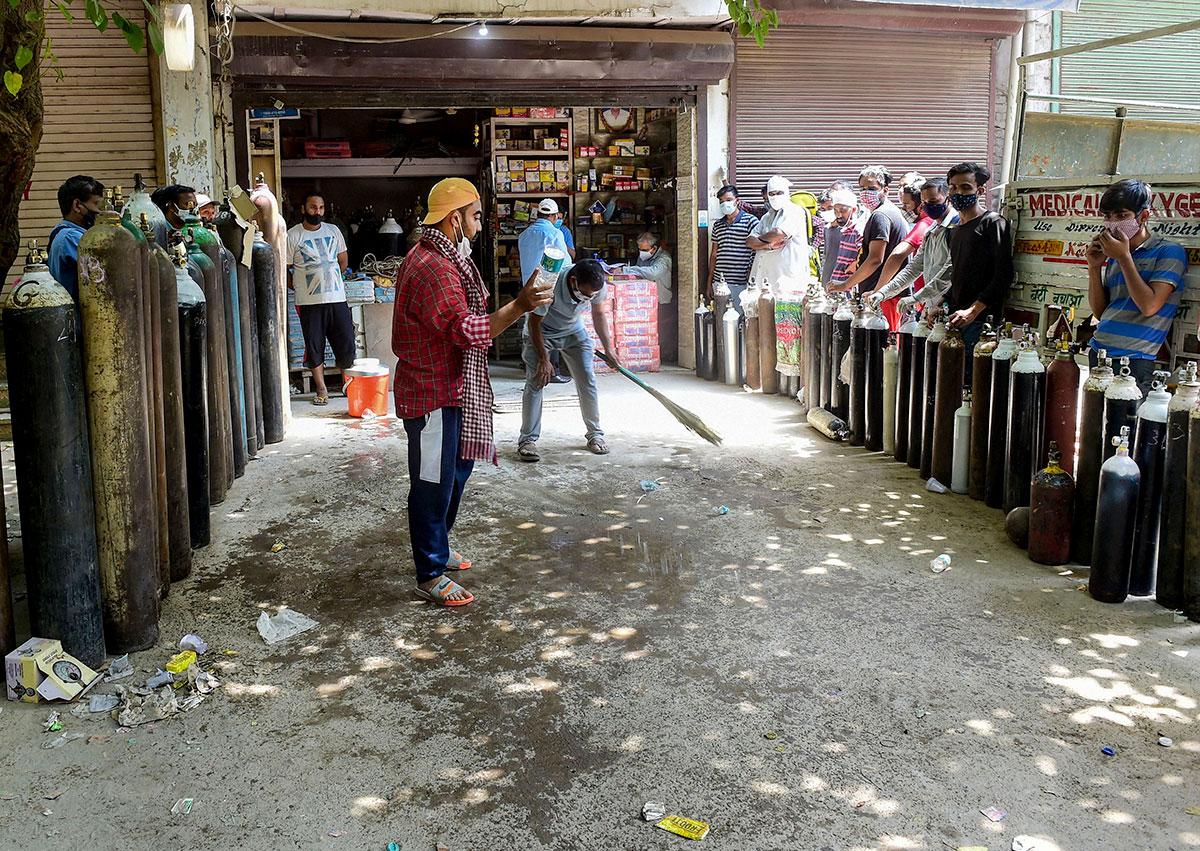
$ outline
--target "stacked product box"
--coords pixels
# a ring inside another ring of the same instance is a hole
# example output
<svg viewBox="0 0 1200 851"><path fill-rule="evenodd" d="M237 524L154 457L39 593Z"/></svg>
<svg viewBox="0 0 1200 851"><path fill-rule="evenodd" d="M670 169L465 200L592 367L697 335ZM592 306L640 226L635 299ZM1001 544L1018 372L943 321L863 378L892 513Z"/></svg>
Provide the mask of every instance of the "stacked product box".
<svg viewBox="0 0 1200 851"><path fill-rule="evenodd" d="M298 312L295 303L294 290L288 288L287 293L288 317L288 361L291 369L304 369L304 340ZM335 364L334 357L331 347L327 341L326 345L324 366L331 366Z"/></svg>
<svg viewBox="0 0 1200 851"><path fill-rule="evenodd" d="M640 279L614 281L614 342L619 360L630 370L657 372L660 367L660 354L658 332L658 309L657 286L654 282Z"/></svg>
<svg viewBox="0 0 1200 851"><path fill-rule="evenodd" d="M611 335L614 335L614 345L615 343L614 312L614 286L610 283L605 290L605 294L601 303L602 311L607 317ZM598 336L595 331L591 309L583 312L583 322L596 350L601 351L602 347ZM603 374L614 372L602 360L596 359L593 364L596 374Z"/></svg>

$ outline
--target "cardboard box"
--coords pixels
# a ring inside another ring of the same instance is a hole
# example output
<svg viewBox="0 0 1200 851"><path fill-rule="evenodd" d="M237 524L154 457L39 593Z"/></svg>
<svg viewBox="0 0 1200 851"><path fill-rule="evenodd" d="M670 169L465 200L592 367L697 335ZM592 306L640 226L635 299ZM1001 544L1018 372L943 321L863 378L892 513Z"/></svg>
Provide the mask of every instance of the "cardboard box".
<svg viewBox="0 0 1200 851"><path fill-rule="evenodd" d="M640 181L649 181L651 178L651 174L650 169L644 168L636 168L636 178Z"/></svg>
<svg viewBox="0 0 1200 851"><path fill-rule="evenodd" d="M511 184L511 193L520 194L527 192L527 184L523 181L513 181Z"/></svg>
<svg viewBox="0 0 1200 851"><path fill-rule="evenodd" d="M550 137L543 138L543 144L544 150L553 151L559 150L560 144L560 140Z"/></svg>
<svg viewBox="0 0 1200 851"><path fill-rule="evenodd" d="M33 703L48 701L72 701L82 696L100 680L100 674L65 652L59 640L33 637L5 657L7 699Z"/></svg>
<svg viewBox="0 0 1200 851"><path fill-rule="evenodd" d="M622 139L615 139L614 143L618 149L620 156L634 156L636 147L635 140L631 138L624 138Z"/></svg>
<svg viewBox="0 0 1200 851"><path fill-rule="evenodd" d="M650 156L651 152L650 146L646 145L635 145L635 156Z"/></svg>
<svg viewBox="0 0 1200 851"><path fill-rule="evenodd" d="M509 171L509 160L507 156L498 156L496 159L496 168L497 172L505 172Z"/></svg>

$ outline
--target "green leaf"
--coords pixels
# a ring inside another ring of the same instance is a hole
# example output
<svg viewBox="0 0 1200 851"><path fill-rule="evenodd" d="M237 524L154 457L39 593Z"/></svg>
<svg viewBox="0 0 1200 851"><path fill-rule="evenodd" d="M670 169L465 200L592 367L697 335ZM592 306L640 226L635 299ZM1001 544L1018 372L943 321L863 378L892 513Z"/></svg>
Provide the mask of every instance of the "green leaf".
<svg viewBox="0 0 1200 851"><path fill-rule="evenodd" d="M161 28L159 24L152 21L148 21L146 27L148 37L151 48L155 54L162 54L164 50L163 36Z"/></svg>
<svg viewBox="0 0 1200 851"><path fill-rule="evenodd" d="M747 20L742 20L738 25L738 31L741 36L750 36L753 30L752 26Z"/></svg>
<svg viewBox="0 0 1200 851"><path fill-rule="evenodd" d="M3 75L4 85L12 97L16 97L20 91L23 84L23 78L21 74L11 71L6 70Z"/></svg>
<svg viewBox="0 0 1200 851"><path fill-rule="evenodd" d="M24 45L20 45L17 49L15 55L14 63L17 70L21 70L32 61L34 53L31 49Z"/></svg>
<svg viewBox="0 0 1200 851"><path fill-rule="evenodd" d="M149 20L151 20L157 24L161 22L160 12L158 7L148 0L142 0L144 6Z"/></svg>
<svg viewBox="0 0 1200 851"><path fill-rule="evenodd" d="M98 0L86 0L85 5L85 14L88 19L100 32L104 32L107 28L109 19L106 12Z"/></svg>
<svg viewBox="0 0 1200 851"><path fill-rule="evenodd" d="M11 8L15 9L20 5L20 0L7 0Z"/></svg>
<svg viewBox="0 0 1200 851"><path fill-rule="evenodd" d="M112 17L113 21L122 32L130 48L136 53L141 52L145 43L145 38L141 29L118 13L114 13Z"/></svg>
<svg viewBox="0 0 1200 851"><path fill-rule="evenodd" d="M58 10L67 21L74 22L76 19L65 3L56 3L55 5Z"/></svg>
<svg viewBox="0 0 1200 851"><path fill-rule="evenodd" d="M35 23L43 19L43 12L39 9L33 9L26 12L24 18L27 23Z"/></svg>

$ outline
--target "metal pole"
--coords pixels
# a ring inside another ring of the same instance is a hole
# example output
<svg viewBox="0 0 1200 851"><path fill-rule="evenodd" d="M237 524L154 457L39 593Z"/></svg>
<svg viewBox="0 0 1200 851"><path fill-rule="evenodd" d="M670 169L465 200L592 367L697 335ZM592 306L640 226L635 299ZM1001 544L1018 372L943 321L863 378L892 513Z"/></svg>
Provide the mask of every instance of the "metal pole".
<svg viewBox="0 0 1200 851"><path fill-rule="evenodd" d="M1023 57L1019 60L1022 66L1045 60L1058 58L1101 49L1135 43L1156 38L1188 32L1200 29L1200 18L1186 22L1127 34L1122 36L1098 40L1068 47L1056 49Z"/></svg>

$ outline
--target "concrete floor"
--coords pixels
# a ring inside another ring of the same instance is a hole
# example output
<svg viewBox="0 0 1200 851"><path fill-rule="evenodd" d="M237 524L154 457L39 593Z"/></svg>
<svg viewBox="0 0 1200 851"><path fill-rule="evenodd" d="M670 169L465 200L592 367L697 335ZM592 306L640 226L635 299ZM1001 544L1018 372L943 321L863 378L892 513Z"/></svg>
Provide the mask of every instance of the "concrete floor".
<svg viewBox="0 0 1200 851"><path fill-rule="evenodd" d="M552 389L538 466L513 460L519 413L496 416L503 464L475 475L454 541L477 565L467 578L479 601L467 610L441 611L412 600L405 512L404 433L397 421L350 421L340 397L323 410L297 399L290 438L250 464L216 517L213 542L165 604L160 648L135 656L139 670L154 670L188 630L241 655L217 658L224 689L187 715L123 733L105 716L89 722L66 716L67 728L102 737L44 751L43 708L3 705L0 828L15 848L382 849L393 840L403 851L578 849L636 851L688 845L638 818L646 799L713 825L704 846L722 849L1009 849L1016 835L1040 836L1039 850L1200 848L1200 818L1184 812L1197 804L1199 625L1178 623L1147 599L1106 607L1082 593L1080 572L1037 567L1005 540L1000 514L962 497L930 495L907 467L826 441L803 424L795 402L748 395L674 371L651 380L727 436L716 449L682 430L654 401L617 376L601 378L602 407L613 453L604 459L585 453L571 386ZM320 621L321 627L284 645L266 647L253 627L259 612L286 604ZM516 409L520 386L510 375L495 382L504 408ZM928 561L943 550L954 556L951 570L935 576ZM182 796L196 799L191 815L171 816L169 807ZM994 806L1009 812L995 824L979 811ZM661 490L642 495L642 479L661 480Z"/></svg>

